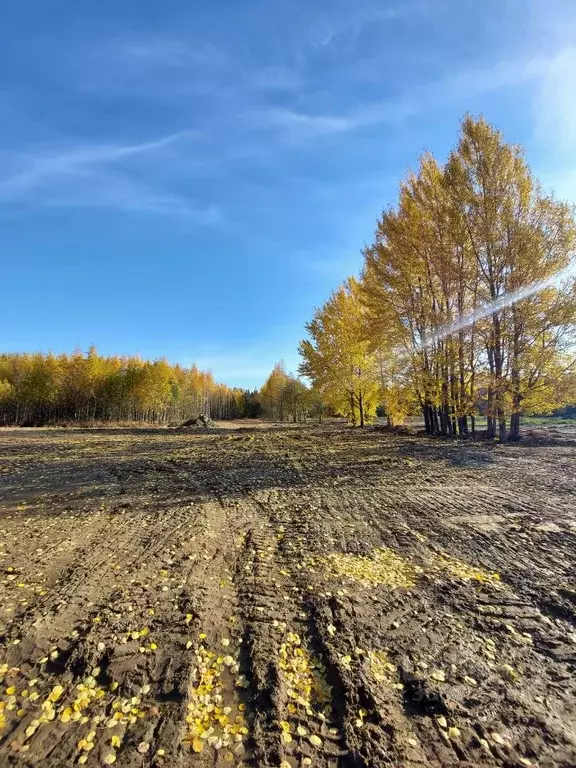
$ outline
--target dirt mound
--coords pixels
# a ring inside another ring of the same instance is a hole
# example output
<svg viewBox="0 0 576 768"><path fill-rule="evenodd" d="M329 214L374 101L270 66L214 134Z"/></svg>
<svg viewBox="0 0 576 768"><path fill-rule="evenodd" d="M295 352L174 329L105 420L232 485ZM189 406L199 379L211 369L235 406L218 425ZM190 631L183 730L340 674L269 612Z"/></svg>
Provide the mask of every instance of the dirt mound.
<svg viewBox="0 0 576 768"><path fill-rule="evenodd" d="M200 428L210 428L214 427L214 423L210 416L204 415L200 415L200 416L190 419L181 424L179 428L187 428L191 427Z"/></svg>

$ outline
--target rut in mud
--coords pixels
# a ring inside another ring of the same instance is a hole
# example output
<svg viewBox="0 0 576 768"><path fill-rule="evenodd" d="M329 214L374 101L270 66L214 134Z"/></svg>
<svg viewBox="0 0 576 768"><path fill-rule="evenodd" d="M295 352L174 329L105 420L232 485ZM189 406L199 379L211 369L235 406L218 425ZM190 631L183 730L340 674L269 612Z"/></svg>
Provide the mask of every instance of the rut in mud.
<svg viewBox="0 0 576 768"><path fill-rule="evenodd" d="M330 426L195 433L161 430L2 430L0 436L0 766L106 765L133 766L237 765L266 766L572 766L576 764L576 493L574 443L562 440L503 447L347 430Z"/></svg>

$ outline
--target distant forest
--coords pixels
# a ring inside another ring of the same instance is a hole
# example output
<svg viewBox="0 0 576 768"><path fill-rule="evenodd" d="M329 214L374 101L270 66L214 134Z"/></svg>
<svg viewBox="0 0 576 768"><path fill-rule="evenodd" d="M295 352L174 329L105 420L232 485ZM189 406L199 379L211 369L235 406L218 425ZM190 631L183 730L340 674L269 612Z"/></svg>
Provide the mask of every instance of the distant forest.
<svg viewBox="0 0 576 768"><path fill-rule="evenodd" d="M39 425L65 423L140 422L159 424L179 423L203 415L219 420L262 417L273 420L295 422L322 415L322 404L318 393L295 376L287 373L282 362L277 363L261 389L252 391L217 383L210 372L201 371L194 365L188 368L170 364L165 360L146 361L136 357L100 356L93 346L86 354L79 350L69 355L8 353L0 354L0 425Z"/></svg>
<svg viewBox="0 0 576 768"><path fill-rule="evenodd" d="M136 357L101 356L92 348L85 354L78 350L71 355L35 354L0 354L0 424L23 424L36 425L65 422L117 422L130 421L166 424L206 414L217 420L259 416L260 412L257 394L215 382L211 373L201 371L195 365L189 368L169 364L166 360L146 361Z"/></svg>

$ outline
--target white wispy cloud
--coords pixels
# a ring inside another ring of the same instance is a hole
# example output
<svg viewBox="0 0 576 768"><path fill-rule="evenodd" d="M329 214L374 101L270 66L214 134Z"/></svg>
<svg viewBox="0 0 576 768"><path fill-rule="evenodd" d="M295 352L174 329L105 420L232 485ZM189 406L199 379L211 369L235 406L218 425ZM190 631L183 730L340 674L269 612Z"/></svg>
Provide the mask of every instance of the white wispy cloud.
<svg viewBox="0 0 576 768"><path fill-rule="evenodd" d="M288 134L295 136L304 136L312 138L319 137L328 134L346 132L355 127L354 119L343 116L319 115L308 114L290 109L275 108L257 116L257 121L262 117L268 126L275 127Z"/></svg>
<svg viewBox="0 0 576 768"><path fill-rule="evenodd" d="M256 117L265 126L276 129L286 138L303 140L318 139L330 134L346 133L382 124L398 124L407 119L415 117L434 105L455 103L459 101L469 103L471 98L503 89L517 87L530 83L537 85L549 70L553 61L550 57L534 57L502 61L489 66L461 71L409 89L401 97L358 104L343 114L315 114L296 110L275 108L263 113L259 112ZM562 60L562 73L567 76L572 62L571 58L567 61ZM576 132L576 102L572 101L574 124L572 128ZM568 97L562 106L568 108ZM575 86L571 83L572 93Z"/></svg>
<svg viewBox="0 0 576 768"><path fill-rule="evenodd" d="M184 137L186 133L177 133L152 141L128 145L98 145L86 146L60 153L34 155L23 158L24 169L5 179L0 182L0 201L22 197L31 189L53 177L83 175L90 166L104 165L137 155L156 151Z"/></svg>
<svg viewBox="0 0 576 768"><path fill-rule="evenodd" d="M224 51L209 43L195 41L191 42L172 37L166 38L156 37L136 41L122 42L118 44L118 51L125 60L131 61L138 66L145 64L163 67L188 67L200 65L214 67L228 64L228 56Z"/></svg>
<svg viewBox="0 0 576 768"><path fill-rule="evenodd" d="M199 223L215 223L221 220L220 210L215 206L199 207L183 195L174 193L131 174L126 168L126 161L145 155L157 153L172 145L194 135L188 132L180 132L145 142L130 144L95 144L79 147L63 152L45 153L25 156L19 160L23 168L0 182L0 203L15 203L49 207L95 207L135 213L148 213L175 217ZM118 170L117 165L123 166L124 170Z"/></svg>
<svg viewBox="0 0 576 768"><path fill-rule="evenodd" d="M312 47L328 48L337 46L341 41L358 38L366 27L408 17L412 17L430 9L430 0L404 0L394 3L377 0L351 3L347 0L331 5L329 14L321 12L309 32L309 42Z"/></svg>
<svg viewBox="0 0 576 768"><path fill-rule="evenodd" d="M295 70L283 66L271 66L258 69L253 73L249 73L249 86L255 91L260 91L264 92L271 91L293 91L302 87L303 83L302 79Z"/></svg>
<svg viewBox="0 0 576 768"><path fill-rule="evenodd" d="M46 207L79 208L99 208L128 213L151 214L175 218L197 224L216 224L222 220L222 214L217 206L200 207L185 197L168 191L160 190L117 173L98 171L78 180L78 184L68 184L39 199L40 204Z"/></svg>

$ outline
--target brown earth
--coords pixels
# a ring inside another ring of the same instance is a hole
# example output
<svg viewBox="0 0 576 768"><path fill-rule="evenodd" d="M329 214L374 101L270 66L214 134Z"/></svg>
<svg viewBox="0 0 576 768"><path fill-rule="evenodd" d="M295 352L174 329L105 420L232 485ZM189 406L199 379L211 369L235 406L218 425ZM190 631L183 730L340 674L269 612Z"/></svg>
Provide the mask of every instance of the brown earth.
<svg viewBox="0 0 576 768"><path fill-rule="evenodd" d="M291 766L576 766L576 469L574 441L566 432L513 447L445 441L328 426L199 432L162 430L0 430L0 766L203 766L214 765Z"/></svg>

